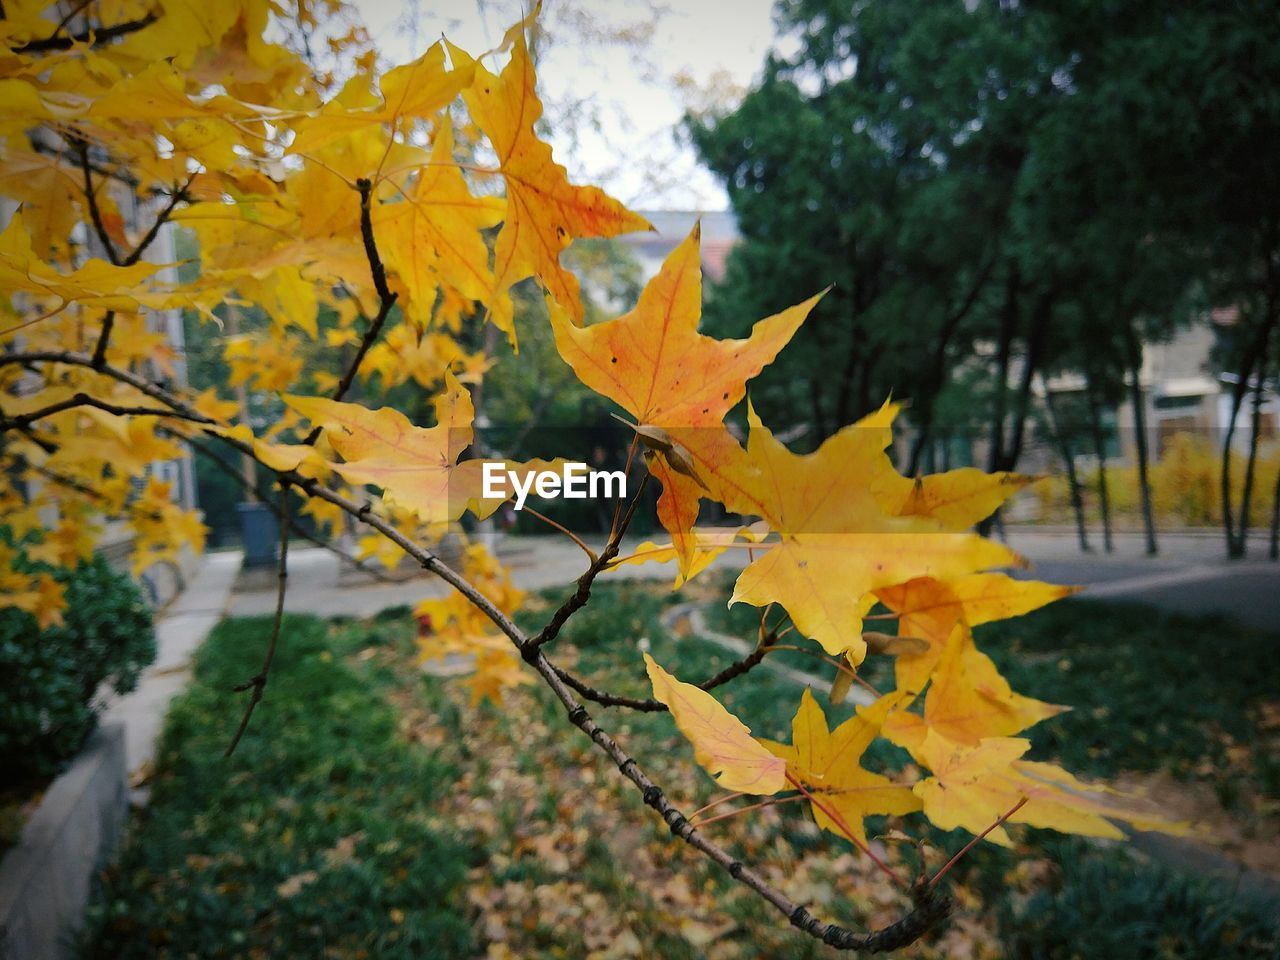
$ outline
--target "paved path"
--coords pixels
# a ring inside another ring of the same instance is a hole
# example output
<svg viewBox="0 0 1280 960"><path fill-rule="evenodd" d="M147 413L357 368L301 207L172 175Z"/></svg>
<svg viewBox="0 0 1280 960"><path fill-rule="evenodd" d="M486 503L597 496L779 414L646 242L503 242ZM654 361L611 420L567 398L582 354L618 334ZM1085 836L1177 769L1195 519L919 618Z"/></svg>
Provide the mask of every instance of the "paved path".
<svg viewBox="0 0 1280 960"><path fill-rule="evenodd" d="M127 766L132 778L152 761L170 701L189 684L191 676L191 656L224 614L239 571L241 555L235 552L208 554L187 586L155 624L158 651L156 661L143 672L136 689L132 693L112 700L102 716L102 724L121 723L125 729Z"/></svg>
<svg viewBox="0 0 1280 960"><path fill-rule="evenodd" d="M1228 561L1223 557L1220 537L1198 534L1165 534L1161 539L1161 553L1155 558L1144 556L1141 538L1135 534L1117 534L1114 553L1081 554L1071 533L1012 528L1008 542L1032 563L1025 575L1053 582L1086 585L1083 597L1135 600L1178 612L1228 614L1253 627L1280 629L1280 565L1263 559ZM361 583L332 554L318 548L291 548L287 609L324 616L345 615L364 617L391 606L414 604L427 597L443 595L444 587L434 577L422 576L399 584ZM511 569L517 586L530 590L571 585L585 567L585 555L563 537L521 537L502 540L498 552ZM251 585L243 585L232 597L228 612L234 615L266 615L274 610L275 590L270 577ZM674 564L628 565L604 576L666 580L674 575ZM716 563L723 568L746 563L746 550L731 550ZM1258 558L1266 556L1261 538L1251 545L1251 555Z"/></svg>
<svg viewBox="0 0 1280 960"><path fill-rule="evenodd" d="M1073 534L1013 528L1007 542L1032 562L1031 576L1052 582L1085 585L1084 598L1127 600L1149 604L1162 610L1193 614L1219 614L1232 617L1247 626L1280 631L1280 564L1266 560L1266 541L1260 536L1250 540L1249 559L1233 561L1225 559L1221 535L1201 533L1166 534L1159 537L1160 554L1148 558L1140 534L1118 534L1113 554L1102 553L1100 539L1094 536L1093 553L1081 554Z"/></svg>

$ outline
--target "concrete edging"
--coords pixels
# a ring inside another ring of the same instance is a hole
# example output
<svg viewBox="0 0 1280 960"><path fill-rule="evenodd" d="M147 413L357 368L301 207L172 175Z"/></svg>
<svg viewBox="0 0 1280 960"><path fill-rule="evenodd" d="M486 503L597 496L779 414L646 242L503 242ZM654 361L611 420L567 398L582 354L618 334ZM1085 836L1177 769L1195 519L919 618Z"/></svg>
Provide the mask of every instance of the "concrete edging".
<svg viewBox="0 0 1280 960"><path fill-rule="evenodd" d="M121 836L129 807L124 727L119 724L100 725L70 767L54 780L23 830L19 843L0 860L0 956L6 960L57 960L74 955L74 941L90 899L94 872L107 862Z"/></svg>

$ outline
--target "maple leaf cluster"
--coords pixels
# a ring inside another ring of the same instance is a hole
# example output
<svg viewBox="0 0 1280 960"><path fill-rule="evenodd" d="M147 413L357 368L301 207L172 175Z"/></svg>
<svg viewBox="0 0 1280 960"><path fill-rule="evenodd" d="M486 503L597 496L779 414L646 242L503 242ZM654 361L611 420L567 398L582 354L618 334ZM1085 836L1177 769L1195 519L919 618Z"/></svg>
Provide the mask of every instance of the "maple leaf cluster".
<svg viewBox="0 0 1280 960"><path fill-rule="evenodd" d="M791 453L748 405L745 443L724 419L822 301L820 293L755 325L745 340L720 340L699 333L702 295L698 228L678 245L626 314L586 325L578 283L560 257L573 240L649 229L645 220L593 186L574 185L535 128L542 113L524 21L479 58L441 39L416 60L379 73L366 35L357 28L329 44L358 68L340 87L287 44L268 42L268 23L313 32L318 23L308 4L89 3L68 20L33 0L8 0L0 31L8 52L0 61L0 192L14 209L0 238L5 297L0 330L0 495L10 542L0 542L1 603L56 621L62 593L19 556L69 563L92 549L95 518L120 519L136 532L135 571L204 540L200 518L173 505L168 485L148 475L152 463L211 448L251 459L297 493L331 534L365 523L360 551L394 566L406 552L460 591L421 606L423 656L466 663L473 697L494 699L538 673L683 839L704 844L568 692L575 679L546 656L561 625L588 601L594 577L625 563L674 559L680 587L729 548L752 551L728 602L779 610L837 671L832 701L846 695L866 656L895 656L897 682L833 731L812 692L800 699L790 745L759 741L708 692L646 660L656 707L669 709L700 763L728 790L766 796L797 789L810 801L817 823L866 848L865 817L923 812L932 822L1008 844L1004 821L1116 837L1115 821L1174 828L1051 765L1027 760L1023 730L1063 709L1015 693L973 641L972 626L1029 611L1071 591L996 572L1021 562L1010 550L971 531L1030 479L967 469L914 479L898 474L889 453L897 407L890 402L805 455ZM459 336L487 322L519 346L513 286L531 279L544 292L555 348L582 383L628 414L649 475L662 487L656 513L670 540L618 555L638 497L565 603L537 636L527 638L509 619L523 598L491 554L469 545L457 572L421 548L464 516L489 517L503 501L484 495L480 462L465 456L474 439L472 386L483 380L491 360ZM250 306L268 319L265 330L227 335L222 346L230 382L200 394L182 387L178 356L164 332L163 311L186 310L219 325ZM859 758L877 736L906 749L924 775L907 781L862 768ZM377 398L409 381L433 392L434 426L421 426ZM198 254L181 272L156 254L171 223L191 231ZM238 385L275 399L279 415L262 424L233 395ZM728 531L697 525L704 500L743 520ZM338 374L309 370L302 357L322 352L340 360ZM864 630L871 615L897 624L894 635ZM776 641L763 625L757 664ZM796 925L842 944L834 928Z"/></svg>

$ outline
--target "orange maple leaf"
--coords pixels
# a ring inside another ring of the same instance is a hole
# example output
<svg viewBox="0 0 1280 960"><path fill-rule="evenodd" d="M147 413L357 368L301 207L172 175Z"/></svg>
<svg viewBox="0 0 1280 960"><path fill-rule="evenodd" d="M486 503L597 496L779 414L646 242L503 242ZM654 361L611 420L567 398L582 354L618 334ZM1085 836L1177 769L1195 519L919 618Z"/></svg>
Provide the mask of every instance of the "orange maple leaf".
<svg viewBox="0 0 1280 960"><path fill-rule="evenodd" d="M551 146L538 138L534 128L544 109L536 93L534 69L523 34L514 39L510 62L497 76L457 47L449 46L451 57L459 69L474 69L474 81L462 93L472 118L491 142L507 187L507 212L496 241L494 270L498 293L491 305L491 320L516 343L511 302L506 292L516 282L535 275L553 296L579 322L583 315L577 279L559 264L559 255L576 237L610 237L622 233L652 229L650 224L596 187L574 186L569 182L565 168L553 161Z"/></svg>

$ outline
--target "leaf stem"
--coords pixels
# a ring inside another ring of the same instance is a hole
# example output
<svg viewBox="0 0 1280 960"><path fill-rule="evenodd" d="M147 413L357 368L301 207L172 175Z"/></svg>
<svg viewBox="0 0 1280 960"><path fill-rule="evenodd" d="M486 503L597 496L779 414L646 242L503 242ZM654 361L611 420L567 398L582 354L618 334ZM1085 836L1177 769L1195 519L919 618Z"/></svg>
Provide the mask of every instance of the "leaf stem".
<svg viewBox="0 0 1280 960"><path fill-rule="evenodd" d="M967 854L969 850L996 829L1002 825L1028 802L1029 798L1024 796L1009 810L980 834L972 839L943 866L927 883L931 889L953 866Z"/></svg>
<svg viewBox="0 0 1280 960"><path fill-rule="evenodd" d="M839 813L821 802L797 779L788 772L785 778L810 800L811 804L831 819L840 829L851 843L865 854L900 887L905 886L903 879L886 863L872 851L868 845L859 839Z"/></svg>

